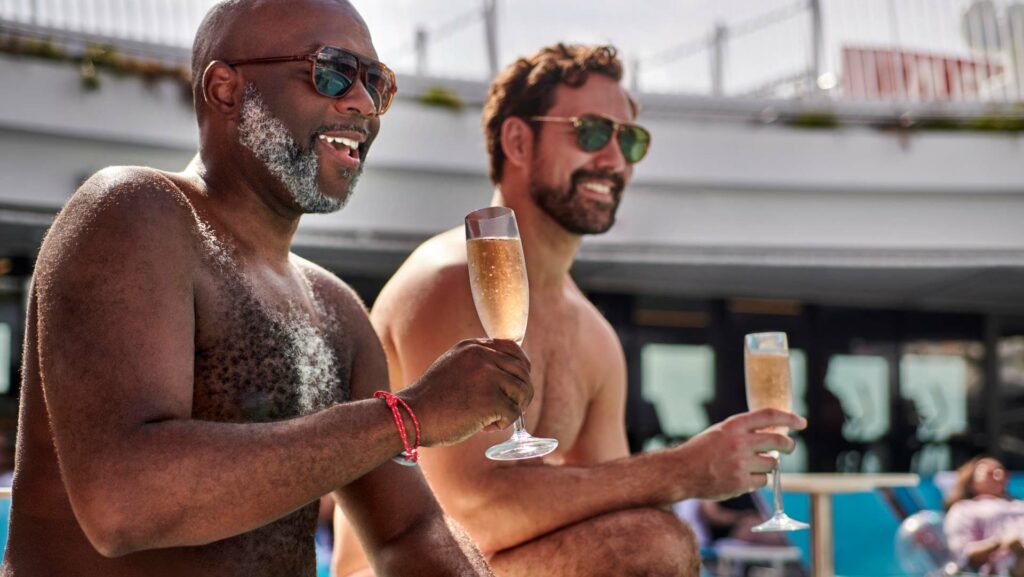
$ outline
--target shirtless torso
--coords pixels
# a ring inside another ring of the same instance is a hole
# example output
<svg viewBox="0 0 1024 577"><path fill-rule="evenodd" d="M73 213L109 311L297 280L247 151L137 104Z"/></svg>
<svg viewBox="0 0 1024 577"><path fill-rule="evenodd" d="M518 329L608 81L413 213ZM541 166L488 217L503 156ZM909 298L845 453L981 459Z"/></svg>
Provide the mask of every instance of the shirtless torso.
<svg viewBox="0 0 1024 577"><path fill-rule="evenodd" d="M535 397L526 415L527 429L535 435L559 439L559 448L545 462L561 464L589 464L629 454L623 425L612 426L606 431L585 431L588 414L599 400L620 416L624 411L625 364L621 347L613 329L570 279L566 279L556 287L547 289L531 287L529 320L523 347L531 359ZM460 335L483 335L484 331L476 314L469 288L464 235L462 229L453 229L428 241L414 253L377 300L371 316L390 360L389 369L392 383L409 383L430 364L424 365L433 349L446 347L445 342ZM481 433L465 444L486 447L504 440L508 433ZM433 454L427 469L429 477L435 474L433 462L444 457ZM424 327L430 327L431 343L424 346ZM431 303L431 306L407 306L411 302ZM534 461L519 461L519 465L530 466ZM467 456L476 450L466 447ZM603 440L614 440L609 447ZM600 445L602 454L594 454ZM483 460L482 466L493 465Z"/></svg>
<svg viewBox="0 0 1024 577"><path fill-rule="evenodd" d="M672 550L665 558L652 554L642 568L652 569L650 575L673 574L674 567L694 560L685 529L667 513L644 507L647 496L635 498L622 492L623 485L642 485L648 474L636 470L632 481L627 470L600 472L592 467L629 458L624 424L626 369L622 348L612 327L566 275L548 286L531 280L529 322L523 348L530 357L535 396L525 418L530 434L559 439L558 451L542 459L500 463L483 458L484 449L508 438L507 432L480 433L458 446L425 451L421 467L440 501L476 540L498 575L611 575L628 566L616 559L629 554L617 551L616 539L626 538L622 549L633 549L634 539L644 539L649 551ZM370 316L388 354L391 384L396 388L412 380L429 365L430 354L469 335L482 335L484 330L476 314L469 285L463 230L453 229L426 242L413 253L380 294ZM371 575L357 572L365 563L348 526L338 522L337 575ZM617 476L604 495L597 492L602 475Z"/></svg>
<svg viewBox="0 0 1024 577"><path fill-rule="evenodd" d="M484 449L507 438L507 434L480 433L460 445L424 452L423 470L445 510L465 526L500 577L559 577L607 575L686 576L698 574L699 554L691 532L665 507L684 498L724 498L763 486L773 461L760 453L769 450L792 451L792 441L781 435L754 432L775 424L801 428L800 418L775 410L732 416L678 447L630 457L625 432L626 366L622 347L612 327L578 289L569 273L584 235L608 231L635 164L624 157L630 140L610 136L634 120L636 110L613 72L580 74L588 59L612 58L607 51L556 45L512 64L496 79L483 109L492 160L499 149L505 162L503 172L491 171L496 187L490 204L509 207L516 213L530 284L530 314L523 347L531 359L535 398L525 417L531 434L559 439L559 449L546 458L507 463L486 460ZM387 351L392 388L403 387L429 366L431 357L458 340L484 334L470 295L463 231L455 229L428 240L409 257L375 301L371 317ZM338 524L337 574L348 575L365 567L343 522ZM573 128L611 122L605 145L597 147ZM549 82L550 101L540 98L538 88L563 65L573 82ZM501 115L502 99L516 103ZM547 102L548 108L528 109L537 102Z"/></svg>
<svg viewBox="0 0 1024 577"><path fill-rule="evenodd" d="M171 212L146 225L161 228L167 237L188 238L188 277L180 278L180 287L191 287L194 297L195 344L192 362L194 381L190 412L191 419L230 423L254 423L280 421L319 410L348 399L352 367L359 344L352 341L353 330L340 328L359 326L361 305L353 293L332 275L296 256L287 271L273 271L239 249L223 225L205 213L204 198L184 177L151 173L144 180L164 183L157 194L166 196L160 207ZM41 383L45 371L39 356L40 332L37 290L33 290L27 327L22 416L18 447L17 499L11 512L15 521L6 554L21 575L282 575L309 575L315 568L312 534L316 527L317 503L311 503L257 530L199 547L175 548L141 552L114 559L100 556L79 527L61 479ZM141 217L128 209L137 203L128 197L116 201L110 193L89 203L100 215L79 204L66 211L57 224L81 230L97 225L96 219ZM54 259L56 247L71 236L51 239L40 260ZM161 488L166 492L189 492L188 480L183 478L181 485ZM110 358L104 361L115 366L124 359ZM146 319L139 319L138 328L146 331ZM38 548L38 543L48 543L47 552Z"/></svg>

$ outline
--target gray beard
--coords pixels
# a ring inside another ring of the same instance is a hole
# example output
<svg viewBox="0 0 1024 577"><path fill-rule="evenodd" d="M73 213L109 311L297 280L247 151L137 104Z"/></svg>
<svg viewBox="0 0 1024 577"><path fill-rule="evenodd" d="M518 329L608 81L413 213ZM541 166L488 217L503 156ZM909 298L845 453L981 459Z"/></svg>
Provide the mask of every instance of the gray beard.
<svg viewBox="0 0 1024 577"><path fill-rule="evenodd" d="M239 133L239 140L285 188L295 203L306 213L331 213L341 210L354 193L355 186L362 171L362 167L350 172L349 184L345 193L340 199L322 193L318 186L319 160L314 147L318 135L314 135L307 150L303 150L291 136L283 123L272 114L264 102L257 88L248 83L244 91Z"/></svg>

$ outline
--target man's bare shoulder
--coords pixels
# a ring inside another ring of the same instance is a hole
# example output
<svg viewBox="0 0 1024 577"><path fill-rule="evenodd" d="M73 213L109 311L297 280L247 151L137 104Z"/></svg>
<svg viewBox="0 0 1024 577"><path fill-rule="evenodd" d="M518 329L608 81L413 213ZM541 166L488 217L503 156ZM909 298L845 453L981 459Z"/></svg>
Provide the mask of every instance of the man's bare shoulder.
<svg viewBox="0 0 1024 577"><path fill-rule="evenodd" d="M188 234L179 234L195 227L195 214L184 190L183 177L144 167L111 167L98 172L91 177L75 192L55 219L44 240L39 259L44 274L50 265L66 262L72 257L79 259L111 259L127 250L156 246L158 237L164 244L164 254L176 248L185 248L192 243Z"/></svg>
<svg viewBox="0 0 1024 577"><path fill-rule="evenodd" d="M460 325L476 321L470 293L463 233L461 229L452 229L430 239L417 248L401 266L384 288L374 304L371 315L375 327L383 334L397 333L407 336L412 332L441 324L445 326Z"/></svg>
<svg viewBox="0 0 1024 577"><path fill-rule="evenodd" d="M456 270L465 270L467 261L466 257L465 240L462 229L456 228L444 232L435 236L421 244L400 267L396 277L406 282L415 281L422 277L432 278L440 274L445 275L450 274Z"/></svg>
<svg viewBox="0 0 1024 577"><path fill-rule="evenodd" d="M401 266L384 288L373 307L374 318L382 314L391 314L395 308L423 308L446 307L451 300L458 302L460 295L468 294L468 277L464 238L460 229L452 229L430 239L418 247Z"/></svg>
<svg viewBox="0 0 1024 577"><path fill-rule="evenodd" d="M75 214L87 209L101 209L115 212L142 209L152 206L146 213L166 214L166 209L173 206L187 208L185 179L183 175L170 173L148 167L132 166L115 166L100 170L84 182L71 198L61 214Z"/></svg>

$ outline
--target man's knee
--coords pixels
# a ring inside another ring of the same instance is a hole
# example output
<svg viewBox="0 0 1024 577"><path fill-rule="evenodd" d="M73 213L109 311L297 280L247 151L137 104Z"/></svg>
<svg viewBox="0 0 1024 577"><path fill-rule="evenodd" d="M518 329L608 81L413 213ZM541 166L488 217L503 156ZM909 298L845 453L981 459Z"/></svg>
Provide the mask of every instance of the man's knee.
<svg viewBox="0 0 1024 577"><path fill-rule="evenodd" d="M630 577L695 577L699 574L700 558L695 538L689 528L671 513L653 508L641 508L608 513L586 520L510 550L503 551L491 558L492 567L499 577L542 576Z"/></svg>
<svg viewBox="0 0 1024 577"><path fill-rule="evenodd" d="M628 526L623 528L632 532L638 545L634 559L633 574L649 576L675 576L695 577L699 574L700 566L699 548L692 530L673 513L657 509L637 509L624 512Z"/></svg>
<svg viewBox="0 0 1024 577"><path fill-rule="evenodd" d="M592 542L596 547L592 553L601 558L597 565L602 569L601 575L621 575L651 577L695 577L699 574L700 564L699 549L691 529L672 513L653 508L638 508L602 515L584 524L592 523Z"/></svg>

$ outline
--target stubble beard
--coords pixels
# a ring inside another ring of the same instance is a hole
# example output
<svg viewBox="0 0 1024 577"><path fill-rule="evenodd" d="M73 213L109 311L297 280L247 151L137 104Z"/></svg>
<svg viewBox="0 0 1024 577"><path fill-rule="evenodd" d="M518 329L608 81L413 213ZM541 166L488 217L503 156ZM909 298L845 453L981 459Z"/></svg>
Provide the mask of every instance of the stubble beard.
<svg viewBox="0 0 1024 577"><path fill-rule="evenodd" d="M344 194L337 197L324 194L320 189L318 181L320 166L315 147L319 134L313 134L307 149L300 147L283 123L270 112L257 88L249 83L245 88L239 127L239 142L249 150L282 185L296 204L306 213L315 214L333 213L342 209L353 195L358 180L362 172L362 165L357 169L345 169L341 177L347 177L348 185Z"/></svg>

